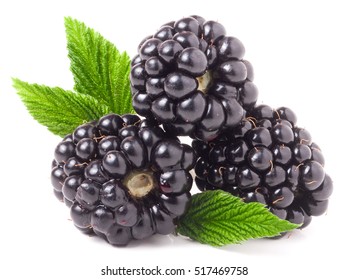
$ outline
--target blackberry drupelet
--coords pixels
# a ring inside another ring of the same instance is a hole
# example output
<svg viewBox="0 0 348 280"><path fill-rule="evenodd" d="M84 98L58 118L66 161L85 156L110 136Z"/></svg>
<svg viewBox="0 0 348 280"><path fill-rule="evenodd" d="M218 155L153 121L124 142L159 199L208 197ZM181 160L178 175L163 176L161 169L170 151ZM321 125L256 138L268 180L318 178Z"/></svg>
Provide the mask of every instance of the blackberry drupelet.
<svg viewBox="0 0 348 280"><path fill-rule="evenodd" d="M193 180L189 172L194 166L196 159L195 153L191 147L185 144L181 144L176 137L170 137L154 121L146 120L141 120L135 115L122 115L110 114L103 117L96 122L87 123L80 126L70 135L66 136L56 147L51 176L55 195L70 207L71 217L76 227L84 232L98 234L114 245L125 245L133 239L144 239L156 233L163 234L168 234L174 231L176 219L184 213L189 199Z"/></svg>
<svg viewBox="0 0 348 280"><path fill-rule="evenodd" d="M176 135L188 135L192 137L207 141L214 139L223 129L236 127L244 117L246 111L255 105L258 94L256 86L252 83L253 77L253 72L251 64L243 59L245 50L243 45L236 37L226 36L226 30L219 22L207 21L197 15L165 24L152 36L147 36L139 46L138 53L132 61L132 67L130 77L133 99L133 106L137 113L148 118L154 118L159 122L163 124L165 129Z"/></svg>
<svg viewBox="0 0 348 280"><path fill-rule="evenodd" d="M296 117L292 110L282 107L275 110L266 105L258 105L251 111L238 127L226 131L213 141L207 143L199 140L193 140L192 145L199 158L195 166L196 178L196 184L201 191L218 189L222 189L242 198L246 202L259 202L267 205L271 212L281 218L297 224L302 224L301 228L305 227L311 222L312 216L319 216L326 212L329 198L332 193L333 187L331 177L324 172L324 158L318 145L314 143L308 131L296 126Z"/></svg>

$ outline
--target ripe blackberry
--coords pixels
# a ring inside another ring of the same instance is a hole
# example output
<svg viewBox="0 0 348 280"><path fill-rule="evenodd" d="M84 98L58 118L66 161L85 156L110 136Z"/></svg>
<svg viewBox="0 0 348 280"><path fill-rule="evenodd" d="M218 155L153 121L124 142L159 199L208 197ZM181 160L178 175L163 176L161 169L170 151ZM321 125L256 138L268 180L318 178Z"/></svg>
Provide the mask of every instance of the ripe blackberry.
<svg viewBox="0 0 348 280"><path fill-rule="evenodd" d="M133 99L133 106L137 113L143 116L154 118L159 122L164 124L165 129L176 135L186 135L203 140L213 140L223 129L236 127L244 116L246 110L250 109L255 105L258 94L257 88L253 83L253 72L251 64L243 59L245 50L243 45L236 37L226 36L225 28L219 23L212 21L205 21L202 17L192 16L168 23L162 26L154 35L146 37L139 46L138 53L133 60L130 77Z"/></svg>
<svg viewBox="0 0 348 280"><path fill-rule="evenodd" d="M105 238L108 242L114 245L125 245L133 239L144 239L156 233L163 234L173 233L177 217L184 213L190 197L190 191L193 179L188 171L193 168L196 158L195 153L192 148L185 144L181 144L177 138L169 137L153 120L141 120L135 115L123 115L109 114L94 122L81 125L74 132L63 139L57 146L52 167L51 179L55 195L70 207L71 217L76 227L85 232L94 233Z"/></svg>
<svg viewBox="0 0 348 280"><path fill-rule="evenodd" d="M321 215L327 211L328 201L333 189L332 180L324 171L324 158L320 149L313 141L308 131L296 126L296 117L292 110L282 107L275 110L265 105L258 105L251 111L238 127L228 130L212 142L207 143L194 139L192 145L199 158L195 166L196 178L196 184L201 191L218 189L222 189L242 198L246 202L259 202L265 204L277 216L295 223L302 224L301 228L306 227L311 221L311 217Z"/></svg>

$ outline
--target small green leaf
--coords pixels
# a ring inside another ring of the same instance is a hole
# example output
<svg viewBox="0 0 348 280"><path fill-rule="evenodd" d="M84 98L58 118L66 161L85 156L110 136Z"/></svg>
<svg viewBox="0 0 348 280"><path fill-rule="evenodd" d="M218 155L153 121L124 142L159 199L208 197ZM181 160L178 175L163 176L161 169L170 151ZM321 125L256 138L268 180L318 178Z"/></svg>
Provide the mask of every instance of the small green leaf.
<svg viewBox="0 0 348 280"><path fill-rule="evenodd" d="M53 133L62 137L70 133L79 125L85 122L97 119L111 111L106 105L102 104L98 100L91 96L64 90L58 87L52 88L44 85L30 84L17 79L13 79L13 85L17 90L17 92L30 113L39 123L47 127Z"/></svg>
<svg viewBox="0 0 348 280"><path fill-rule="evenodd" d="M71 61L71 70L74 76L75 85L74 88L77 92L88 94L110 107L113 112L118 114L133 113L134 111L132 107L129 78L130 68L130 58L125 52L120 53L114 45L92 29L87 27L85 24L77 20L67 17L65 21L68 55Z"/></svg>
<svg viewBox="0 0 348 280"><path fill-rule="evenodd" d="M179 219L177 227L177 232L201 243L216 246L221 246L229 244L236 244L249 239L278 236L281 232L289 231L296 228L300 225L293 224L285 220L280 219L269 211L263 204L254 202L252 203L243 203L240 198L235 197L230 194L223 191L207 191L192 196L189 208L185 215Z"/></svg>

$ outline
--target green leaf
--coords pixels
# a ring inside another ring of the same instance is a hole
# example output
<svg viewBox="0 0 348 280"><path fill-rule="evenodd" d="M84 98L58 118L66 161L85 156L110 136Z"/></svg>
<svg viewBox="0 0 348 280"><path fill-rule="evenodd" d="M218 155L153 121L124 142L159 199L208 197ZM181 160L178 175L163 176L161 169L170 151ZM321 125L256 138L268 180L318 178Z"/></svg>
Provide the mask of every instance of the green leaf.
<svg viewBox="0 0 348 280"><path fill-rule="evenodd" d="M289 231L296 228L300 225L293 224L285 220L280 219L269 211L263 204L255 202L251 203L245 203L239 198L233 196L226 192L218 190L219 191L208 191L193 195L191 199L190 205L186 214L179 219L177 227L177 232L201 243L216 246L221 246L229 244L236 244L249 239L278 236L281 232Z"/></svg>
<svg viewBox="0 0 348 280"><path fill-rule="evenodd" d="M88 27L83 23L68 16L65 21L68 55L71 61L71 70L74 76L75 85L74 89L78 92L87 94L106 104L111 108L112 112L119 114L134 113L132 106L129 78L130 70L130 58L125 52L120 53L114 45L92 29Z"/></svg>
<svg viewBox="0 0 348 280"><path fill-rule="evenodd" d="M106 106L102 104L98 100L91 96L64 90L58 87L54 87L52 88L44 85L30 84L17 79L13 79L13 85L17 90L17 92L30 113L39 123L47 127L52 132L62 137L72 132L77 126L89 121L97 119L110 112L110 109Z"/></svg>

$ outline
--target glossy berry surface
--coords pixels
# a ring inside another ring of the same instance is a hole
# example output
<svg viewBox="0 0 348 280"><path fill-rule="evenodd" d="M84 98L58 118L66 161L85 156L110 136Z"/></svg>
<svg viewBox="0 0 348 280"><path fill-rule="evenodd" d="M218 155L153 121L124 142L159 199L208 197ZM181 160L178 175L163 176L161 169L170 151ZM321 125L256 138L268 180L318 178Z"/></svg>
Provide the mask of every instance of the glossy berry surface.
<svg viewBox="0 0 348 280"><path fill-rule="evenodd" d="M198 158L195 168L196 176L196 184L201 191L218 189L222 189L240 197L246 202L259 202L267 205L271 212L281 218L296 223L302 224L301 228L306 227L311 221L311 217L324 214L328 206L328 200L333 190L332 179L324 172L324 158L318 145L313 142L309 132L296 126L297 118L293 111L288 108L282 107L275 110L265 104L254 107L247 115L239 127L226 131L213 141L207 142L196 140L192 141L192 146L196 151Z"/></svg>
<svg viewBox="0 0 348 280"><path fill-rule="evenodd" d="M93 233L106 239L109 243L119 246L126 245L133 239L145 239L156 233L161 234L168 234L174 231L176 218L182 215L186 210L188 203L193 180L189 172L194 166L196 159L195 151L189 146L180 143L178 139L167 133L153 120L142 120L136 115L129 114L121 116L114 114L108 114L97 121L81 125L70 135L64 138L56 147L52 164L51 181L57 198L64 201L70 209L71 217L76 227L84 232ZM150 44L143 54L153 53L152 49Z"/></svg>
<svg viewBox="0 0 348 280"><path fill-rule="evenodd" d="M235 37L227 36L224 26L214 21L207 21L198 16L191 16L163 25L154 35L146 37L138 48L138 53L133 59L130 77L134 108L138 114L155 119L174 135L186 135L206 141L210 141L218 136L223 130L232 128L238 125L247 111L253 107L257 101L258 93L256 86L252 83L253 77L253 72L251 64L243 59L245 51L243 44Z"/></svg>

